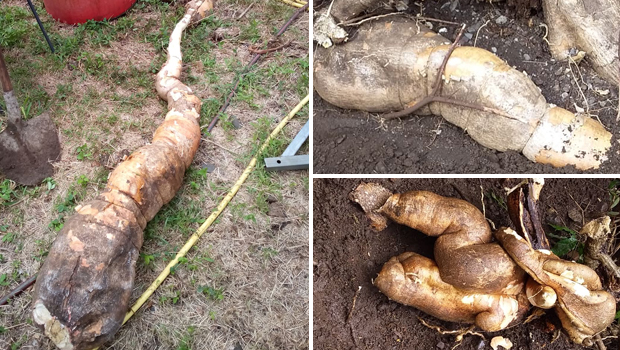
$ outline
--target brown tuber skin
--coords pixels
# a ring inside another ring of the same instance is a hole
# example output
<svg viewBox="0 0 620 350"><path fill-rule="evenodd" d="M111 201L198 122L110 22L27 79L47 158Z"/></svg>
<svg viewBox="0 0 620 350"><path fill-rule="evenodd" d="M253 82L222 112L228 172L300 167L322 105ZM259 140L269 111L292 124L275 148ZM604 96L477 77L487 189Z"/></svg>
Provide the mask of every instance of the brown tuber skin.
<svg viewBox="0 0 620 350"><path fill-rule="evenodd" d="M387 225L378 216L409 226L431 236L439 236L435 245L436 264L431 260L412 253L405 253L390 260L384 267L374 283L389 298L417 308L446 321L471 322L487 331L497 331L519 322L527 310L529 305L523 291L525 273L510 258L498 244L491 243L492 237L490 228L484 217L476 207L465 201L443 197L427 191L416 191L391 195L381 207L381 200L373 201L372 197L378 194L385 196L381 186L374 184L361 184L351 195L351 199L361 204L373 222L373 227L383 229Z"/></svg>
<svg viewBox="0 0 620 350"><path fill-rule="evenodd" d="M35 323L42 327L49 338L62 350L92 349L111 339L121 326L128 307L134 280L136 263L143 240L143 231L146 225L157 213L162 206L170 201L181 186L186 168L190 166L200 142L201 135L199 123L201 102L186 85L179 80L182 68L180 45L181 35L191 20L204 16L206 10L212 8L212 1L195 1L188 2L186 15L176 26L171 36L167 62L157 76L156 88L161 98L168 101L168 113L164 121L155 132L152 143L137 150L123 162L111 173L105 191L96 199L76 207L76 214L70 217L57 237L41 270L34 289L33 314Z"/></svg>
<svg viewBox="0 0 620 350"><path fill-rule="evenodd" d="M481 291L465 291L443 281L438 268L434 261L411 252L407 252L391 259L386 263L373 283L390 299L406 305L413 306L433 316L443 320L454 322L474 323L484 331L498 331L519 323L529 308L529 304L524 294L520 292L514 295L489 293ZM521 285L514 290L520 290Z"/></svg>
<svg viewBox="0 0 620 350"><path fill-rule="evenodd" d="M434 250L435 259L439 268L442 280L460 289L469 290L481 290L491 293L503 293L507 287L522 284L524 277L524 271L518 267L499 245L491 242L492 234L489 225L481 212L473 205L463 200L443 197L427 191L413 191L400 194L393 194L377 212L400 224L416 229L429 236L438 236Z"/></svg>
<svg viewBox="0 0 620 350"><path fill-rule="evenodd" d="M587 266L563 260L547 250L535 250L524 240L515 234L505 230L498 230L495 235L512 258L539 284L550 287L557 296L557 302L555 308L564 328L575 343L581 344L586 339L603 330L613 322L615 315L615 299L610 293L603 291L600 279L596 273Z"/></svg>
<svg viewBox="0 0 620 350"><path fill-rule="evenodd" d="M615 318L615 298L603 289L598 275L587 266L562 260L547 250L534 250L527 241L510 228L501 228L494 234L501 245L491 242L491 232L483 215L473 205L461 200L443 197L426 191L414 191L392 195L379 185L362 183L349 197L360 204L377 230L383 230L390 220L409 226L431 236L437 236L435 255L437 263L413 253L403 253L387 262L373 283L390 299L414 307L446 321L474 323L485 331L497 331L520 322L530 303L541 308L554 308L571 339L578 344L606 328ZM524 289L525 272L531 276Z"/></svg>

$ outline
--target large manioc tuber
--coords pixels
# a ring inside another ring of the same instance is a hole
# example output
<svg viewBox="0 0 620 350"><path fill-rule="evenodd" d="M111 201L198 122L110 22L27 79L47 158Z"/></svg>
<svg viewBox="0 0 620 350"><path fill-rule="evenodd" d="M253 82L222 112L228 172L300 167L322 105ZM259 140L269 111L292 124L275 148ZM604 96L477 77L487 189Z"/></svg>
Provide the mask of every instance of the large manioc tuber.
<svg viewBox="0 0 620 350"><path fill-rule="evenodd" d="M441 319L456 322L470 322L487 331L496 331L518 323L529 307L524 291L525 274L497 243L490 243L492 239L491 230L482 213L472 205L462 200L443 197L427 191L414 191L401 194L394 194L385 200L385 189L378 185L370 183L360 185L351 195L351 199L362 204L362 208L368 213L371 220L377 220L378 215L418 230L430 236L437 236L434 252L437 263L413 253L404 253L385 264L374 283L389 298L408 305L413 306ZM385 225L375 225L375 229L384 229Z"/></svg>
<svg viewBox="0 0 620 350"><path fill-rule="evenodd" d="M504 293L490 293L483 291L465 291L443 281L435 261L411 252L406 252L398 256L392 258L385 264L373 283L387 296L394 301L417 308L440 319L453 322L474 323L484 331L498 331L519 323L529 307L526 296L522 293L512 294Z"/></svg>
<svg viewBox="0 0 620 350"><path fill-rule="evenodd" d="M516 70L488 51L473 47L457 47L451 55L443 72L443 95L452 99L478 105L501 113L479 110L442 102L433 102L416 112L422 114L436 114L467 131L471 137L484 146L501 151L512 150L521 152L532 161L560 166L573 165L582 170L596 168L607 159L607 153L611 145L611 134L598 122L584 115L578 114L547 104L538 87L523 73ZM448 40L412 20L394 17L364 23L349 42L326 49L318 46L314 60L314 87L323 99L341 108L356 109L372 112L400 111L412 106L429 95L450 46Z"/></svg>
<svg viewBox="0 0 620 350"><path fill-rule="evenodd" d="M548 39L551 51L554 57L560 60L565 60L581 51L585 52L585 59L589 61L597 72L603 77L609 81L616 84L620 83L620 67L618 35L620 31L620 0L543 0L544 15L549 29Z"/></svg>
<svg viewBox="0 0 620 350"><path fill-rule="evenodd" d="M510 228L501 228L494 233L499 243L491 242L491 231L483 215L473 205L461 200L443 197L426 191L413 191L395 195L379 185L362 183L351 193L350 198L361 205L376 230L383 230L391 220L409 226L431 236L437 236L434 252L436 261L408 252L392 258L384 266L373 283L390 299L412 306L446 321L474 323L485 331L497 331L520 322L530 304L543 308L554 308L571 339L578 344L606 328L615 318L615 300L611 294L603 290L598 275L587 266L563 260L547 250L534 250L527 241ZM525 272L530 276L525 287Z"/></svg>
<svg viewBox="0 0 620 350"><path fill-rule="evenodd" d="M498 229L496 236L513 260L526 271L534 281L542 286L546 286L548 294L556 294L551 298L558 298L554 308L572 341L580 344L586 339L603 330L613 322L616 313L615 298L609 293L603 290L600 279L595 271L584 265L563 260L548 250L535 250L522 238L513 232Z"/></svg>
<svg viewBox="0 0 620 350"><path fill-rule="evenodd" d="M162 206L171 200L182 183L185 170L190 166L200 142L201 133L199 123L201 102L180 79L182 64L180 44L182 33L192 20L204 16L206 10L212 8L212 1L193 0L187 4L186 14L176 26L171 34L167 61L157 76L156 86L159 96L168 102L168 112L164 121L155 132L152 143L138 149L111 173L105 191L96 199L76 207L76 213L69 218L58 235L38 275L33 298L33 318L36 324L42 327L46 335L62 350L92 349L111 339L121 326L127 310L134 282L135 266L143 240L143 231L147 222L153 218Z"/></svg>

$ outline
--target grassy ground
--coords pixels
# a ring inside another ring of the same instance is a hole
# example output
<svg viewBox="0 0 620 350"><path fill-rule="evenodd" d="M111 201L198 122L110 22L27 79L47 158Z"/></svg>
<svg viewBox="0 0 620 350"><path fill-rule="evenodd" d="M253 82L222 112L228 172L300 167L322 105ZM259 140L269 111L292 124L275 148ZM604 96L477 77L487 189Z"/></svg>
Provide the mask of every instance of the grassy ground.
<svg viewBox="0 0 620 350"><path fill-rule="evenodd" d="M45 12L40 1L35 2L58 51L51 55L24 1L6 0L0 2L0 42L26 119L48 111L61 131L62 159L55 164L56 175L37 187L22 187L0 176L0 296L4 294L38 270L53 240L76 203L95 197L103 188L110 170L127 154L150 141L153 132L165 115L166 105L156 97L153 77L164 61L169 32L185 11L181 3L156 0L140 0L126 15L114 21L71 26L56 23ZM260 165L221 217L136 316L124 326L107 349L308 349L308 172L267 173ZM292 43L280 52L266 54L242 82L239 91L219 125L205 138L177 196L149 223L137 270L133 301L146 289L186 240L225 195L269 132L308 92L308 15L304 14L281 38ZM223 102L235 78L251 58L249 45L264 45L296 10L275 0L219 0L214 14L187 31L182 45L185 56L184 80L204 102L201 123L207 125ZM53 349L52 345L33 324L29 310L32 295L30 290L0 309L0 349ZM263 156L279 155L308 118L307 106L285 129ZM240 121L242 129L233 128L232 116ZM206 165L215 165L215 171L206 173ZM6 121L0 116L0 130ZM248 12L238 18L253 3Z"/></svg>

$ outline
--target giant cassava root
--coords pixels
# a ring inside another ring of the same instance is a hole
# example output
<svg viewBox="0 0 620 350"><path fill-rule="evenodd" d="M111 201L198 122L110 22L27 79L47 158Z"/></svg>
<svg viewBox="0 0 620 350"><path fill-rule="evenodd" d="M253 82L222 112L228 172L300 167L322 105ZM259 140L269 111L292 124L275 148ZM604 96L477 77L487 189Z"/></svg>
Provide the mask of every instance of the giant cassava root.
<svg viewBox="0 0 620 350"><path fill-rule="evenodd" d="M69 218L58 235L38 275L33 298L33 317L36 324L43 328L46 335L62 350L92 349L111 339L121 326L128 306L134 280L136 262L143 242L143 231L148 221L152 219L163 205L170 201L181 186L185 170L190 166L200 142L201 134L199 124L201 102L193 93L191 89L180 81L182 66L181 39L183 31L192 22L204 17L213 6L212 0L193 0L187 4L186 13L171 33L167 60L156 77L156 88L159 96L168 102L168 112L163 123L156 130L151 144L139 148L111 173L105 191L95 199L76 207L76 213Z"/></svg>
<svg viewBox="0 0 620 350"><path fill-rule="evenodd" d="M547 250L536 250L523 238L510 228L500 228L494 234L499 243L493 242L490 228L482 213L472 205L459 199L443 197L427 191L413 191L395 195L379 185L362 183L351 193L350 198L361 205L375 230L382 230L392 221L411 227L427 235L437 237L434 252L435 261L408 251L392 258L385 264L373 283L390 299L414 307L446 321L474 323L484 331L497 331L520 323L531 304L543 308L554 308L564 328L574 342L579 343L603 330L615 319L615 300L611 294L603 290L598 275L587 266L563 260ZM526 272L530 278L526 283Z"/></svg>
<svg viewBox="0 0 620 350"><path fill-rule="evenodd" d="M615 84L620 83L620 65L618 35L620 31L620 0L543 0L544 15L549 29L548 41L551 52L556 59L565 60L574 55L579 51L585 52L585 58L602 77Z"/></svg>
<svg viewBox="0 0 620 350"><path fill-rule="evenodd" d="M458 47L450 55L443 71L442 64L451 47L448 40L408 18L390 17L364 23L349 42L328 48L317 47L314 60L314 87L323 99L339 107L376 112L400 111L415 105L430 95L434 89L432 85L438 76L443 79L442 96L483 107L486 111L444 102L433 102L419 109L417 113L441 115L450 122L466 130L472 138L484 146L501 151L513 150L521 152L532 161L560 166L573 165L582 170L596 168L608 158L607 153L611 145L611 135L600 123L585 115L575 114L547 103L539 88L523 73L516 70L488 51L473 47Z"/></svg>

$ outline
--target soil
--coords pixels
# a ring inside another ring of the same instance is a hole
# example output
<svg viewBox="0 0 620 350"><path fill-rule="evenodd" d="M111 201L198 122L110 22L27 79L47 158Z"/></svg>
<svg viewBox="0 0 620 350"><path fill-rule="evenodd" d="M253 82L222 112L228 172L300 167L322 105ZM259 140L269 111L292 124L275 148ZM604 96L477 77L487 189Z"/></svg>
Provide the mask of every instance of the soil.
<svg viewBox="0 0 620 350"><path fill-rule="evenodd" d="M519 153L513 151L502 153L483 147L470 138L465 131L447 122L440 116L412 116L380 123L380 116L366 112L340 109L324 101L315 92L314 97L314 169L316 173L383 173L387 174L422 173L584 173L572 166L557 168L532 162ZM491 3L487 1L460 0L456 1L424 1L423 16L460 23L466 23L465 45L475 45L493 52L519 70L527 73L541 90L548 102L572 111L578 106L600 120L613 135L609 159L599 169L587 171L585 173L618 173L620 169L620 146L617 137L620 130L616 122L618 99L618 89L598 76L586 61L580 63L579 70L565 62L560 62L553 59L545 42L544 14L533 6L524 17L525 7L514 8L502 3ZM444 37L454 40L459 26L431 22L433 31L441 30ZM419 14L420 6L412 5L408 11L415 14ZM452 11L452 3L459 3Z"/></svg>
<svg viewBox="0 0 620 350"><path fill-rule="evenodd" d="M39 184L43 179L53 176L54 169L50 162L59 160L61 152L57 129L47 113L35 118L25 121L21 120L15 124L9 124L5 130L0 134L0 171L7 177L21 184L30 186Z"/></svg>
<svg viewBox="0 0 620 350"><path fill-rule="evenodd" d="M451 330L466 329L469 325L444 322L415 309L389 300L372 285L371 281L390 258L407 251L412 251L431 258L434 240L413 229L392 223L382 232L373 231L360 207L348 199L349 193L361 182L376 182L395 192L411 190L430 190L441 195L464 199L481 209L481 185L485 192L484 203L487 217L499 227L510 225L508 214L499 203L506 200L504 188L513 186L519 181L512 179L314 179L314 253L313 257L314 315L314 349L452 349L456 344L455 335L443 335L423 325L417 318L423 318L428 324ZM541 196L540 209L546 233L553 231L546 223L553 222L576 230L582 225L581 221L597 217L609 210L608 179L548 179ZM513 349L585 349L585 347L572 344L564 333L559 332L560 323L553 311L547 311L543 316L529 323L494 333L482 333L486 339L473 335L466 335L458 349L490 349L490 339L499 335L509 339L514 345ZM618 349L618 339L605 339L607 349ZM603 286L609 286L606 273L596 270L603 278ZM620 288L614 283L611 289L618 299ZM609 336L610 329L601 336ZM490 198L492 192L497 199Z"/></svg>

